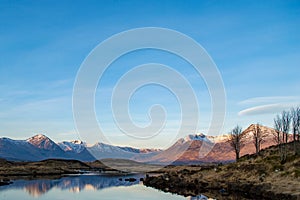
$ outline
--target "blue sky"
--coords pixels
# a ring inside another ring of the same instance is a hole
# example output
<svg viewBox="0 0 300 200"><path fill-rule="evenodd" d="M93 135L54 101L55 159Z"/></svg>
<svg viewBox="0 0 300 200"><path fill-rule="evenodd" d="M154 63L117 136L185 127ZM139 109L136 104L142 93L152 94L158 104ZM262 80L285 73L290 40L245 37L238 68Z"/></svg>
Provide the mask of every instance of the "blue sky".
<svg viewBox="0 0 300 200"><path fill-rule="evenodd" d="M227 134L237 123L245 128L252 123L259 122L268 126L273 126L273 117L281 110L291 106L300 104L300 81L299 77L300 67L300 1L294 1L158 1L6 1L0 0L0 136L24 139L36 133L44 133L56 141L77 139L78 137L72 115L72 91L75 78L81 64L90 51L101 42L114 34L134 28L147 27L162 27L176 30L188 35L204 47L216 64L222 76L227 95L226 116L223 132ZM114 126L110 111L109 93L123 73L138 65L151 62L161 63L170 66L184 74L191 83L200 83L195 88L199 100L200 112L199 132L206 132L211 117L209 95L201 77L195 76L192 67L183 60L165 52L150 50L138 51L124 56L115 62L103 77L103 86L96 94L96 108L98 120L102 125L104 131L113 143L123 145L157 147L164 146L170 142L170 136L177 127L180 109L176 105L176 99L164 89L153 85L141 89L134 95L130 105L133 121L142 126L148 123L147 112L150 106L156 103L164 105L170 120L166 133L157 141L136 141L121 134ZM91 144L97 140L97 136L87 138Z"/></svg>

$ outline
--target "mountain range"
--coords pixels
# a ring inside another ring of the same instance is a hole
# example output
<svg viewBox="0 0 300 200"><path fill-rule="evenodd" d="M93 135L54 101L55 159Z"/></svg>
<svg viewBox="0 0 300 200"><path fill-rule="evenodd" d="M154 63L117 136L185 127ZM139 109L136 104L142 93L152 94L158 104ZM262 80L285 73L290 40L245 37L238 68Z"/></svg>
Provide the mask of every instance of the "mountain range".
<svg viewBox="0 0 300 200"><path fill-rule="evenodd" d="M25 140L15 140L8 138L0 138L0 158L16 161L38 161L52 158L67 159L73 159L83 161L88 161L99 160L109 158L116 158L127 159L145 163L162 164L197 164L205 162L224 162L234 160L235 155L227 141L228 139L228 135L215 136L208 136L201 134L190 135L180 139L167 149L163 150L159 149L141 149L130 147L123 147L106 144L100 142L90 146L83 142L78 140L70 141L65 141L56 143L46 136L41 134L39 134ZM255 147L253 143L253 138L252 131L255 125L251 125L243 131L246 139L244 148L241 151L241 155L250 154L255 152ZM275 130L271 128L263 126L259 126L265 135L264 141L261 148L265 148L275 144L273 139L274 137Z"/></svg>

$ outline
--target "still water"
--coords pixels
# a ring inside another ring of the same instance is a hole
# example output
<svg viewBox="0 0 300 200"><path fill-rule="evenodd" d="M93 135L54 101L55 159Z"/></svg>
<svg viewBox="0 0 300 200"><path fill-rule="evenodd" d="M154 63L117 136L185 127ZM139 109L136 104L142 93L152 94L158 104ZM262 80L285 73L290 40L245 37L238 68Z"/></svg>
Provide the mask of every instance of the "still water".
<svg viewBox="0 0 300 200"><path fill-rule="evenodd" d="M157 200L163 199L164 200L169 200L195 199L193 198L188 198L170 193L166 193L143 185L138 179L145 176L141 174L135 175L119 176L88 174L83 175L67 176L55 179L51 179L25 180L16 180L10 185L0 187L0 200L10 199L31 200L35 199L48 200L66 200L71 199L84 200L101 199L105 200L128 199L132 200L139 199L148 200L152 199ZM138 180L131 182L125 180L125 178L129 178L132 176Z"/></svg>

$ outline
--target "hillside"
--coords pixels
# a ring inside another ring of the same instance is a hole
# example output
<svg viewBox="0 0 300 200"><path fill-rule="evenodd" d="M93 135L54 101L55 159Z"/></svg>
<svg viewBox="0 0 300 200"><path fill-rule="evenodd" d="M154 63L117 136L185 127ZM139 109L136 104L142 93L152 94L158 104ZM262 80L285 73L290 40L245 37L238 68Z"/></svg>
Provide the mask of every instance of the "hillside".
<svg viewBox="0 0 300 200"><path fill-rule="evenodd" d="M227 141L228 139L228 135L212 136L207 136L203 134L196 135L189 135L185 138L180 139L173 145L167 149L149 158L149 157L146 158L148 162L158 163L179 164L199 164L215 162L226 162L235 160L235 154L232 148ZM255 147L253 143L253 132L254 124L252 124L242 132L245 136L245 146L241 150L241 156L249 154L255 153ZM260 129L265 135L264 140L261 146L262 149L275 145L274 138L275 129L260 125Z"/></svg>
<svg viewBox="0 0 300 200"><path fill-rule="evenodd" d="M293 150L293 143L288 143L288 151L287 162L283 164L280 164L280 158L277 151L277 147L273 146L261 151L260 155L247 155L241 158L239 162L222 165L217 165L199 168L191 166L189 167L184 166L178 167L168 167L162 170L161 171L165 174L155 177L148 177L144 182L147 186L151 186L162 190L177 193L184 195L197 195L201 193L207 194L209 196L220 199L225 198L222 196L230 195L230 193L239 193L243 196L250 198L269 199L300 199L300 155L295 156ZM298 148L300 148L300 144L297 142Z"/></svg>

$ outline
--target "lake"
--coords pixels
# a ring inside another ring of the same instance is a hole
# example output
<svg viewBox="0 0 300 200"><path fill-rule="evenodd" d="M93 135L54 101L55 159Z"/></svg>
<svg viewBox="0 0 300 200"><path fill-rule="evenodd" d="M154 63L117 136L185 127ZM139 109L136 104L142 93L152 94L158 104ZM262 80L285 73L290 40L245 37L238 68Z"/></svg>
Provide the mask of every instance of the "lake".
<svg viewBox="0 0 300 200"><path fill-rule="evenodd" d="M30 200L35 199L48 200L60 200L75 199L79 200L83 199L85 200L98 199L105 200L128 199L132 200L139 199L148 200L153 199L157 200L161 199L164 200L201 199L198 197L184 197L179 195L168 193L152 188L144 186L139 179L144 177L144 174L120 175L110 175L88 174L84 174L80 175L70 175L55 179L51 178L47 178L32 180L14 180L12 184L0 187L0 200L11 199L15 199ZM132 182L125 180L130 178L136 178Z"/></svg>

